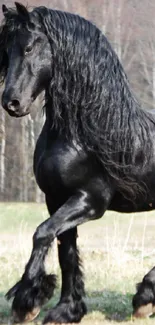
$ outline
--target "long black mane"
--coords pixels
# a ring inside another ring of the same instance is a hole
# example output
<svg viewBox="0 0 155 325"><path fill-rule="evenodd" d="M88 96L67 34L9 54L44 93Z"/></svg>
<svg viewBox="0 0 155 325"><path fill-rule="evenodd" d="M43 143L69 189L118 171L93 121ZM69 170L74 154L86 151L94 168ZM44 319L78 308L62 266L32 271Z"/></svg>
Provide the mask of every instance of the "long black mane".
<svg viewBox="0 0 155 325"><path fill-rule="evenodd" d="M50 120L51 128L56 128L60 133L65 134L68 139L75 139L84 145L85 148L97 156L102 165L117 184L121 190L131 194L135 194L137 190L137 181L134 177L134 167L138 165L142 169L148 162L151 157L152 147L152 143L150 140L151 125L154 127L155 122L151 114L143 111L134 96L130 88L127 78L115 52L114 52L106 38L98 28L91 23L76 15L54 10L48 9L44 7L40 7L35 9L30 13L38 27L42 28L50 41L52 54L51 71L51 83L46 91L46 113ZM1 78L5 79L5 75L7 70L7 56L5 52L6 43L11 34L11 38L18 28L28 28L33 31L34 25L27 24L20 20L15 10L12 10L12 12L5 21L1 29L0 42L1 51L0 58L0 64ZM143 147L144 151L139 151L137 156L137 148ZM144 156L143 152L148 152L147 157Z"/></svg>

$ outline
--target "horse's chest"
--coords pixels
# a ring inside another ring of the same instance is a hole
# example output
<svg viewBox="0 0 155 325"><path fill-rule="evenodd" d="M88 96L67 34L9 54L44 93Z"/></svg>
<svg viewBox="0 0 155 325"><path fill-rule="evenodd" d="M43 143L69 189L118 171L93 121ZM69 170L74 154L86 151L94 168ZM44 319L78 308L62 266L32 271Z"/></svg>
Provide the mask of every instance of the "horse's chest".
<svg viewBox="0 0 155 325"><path fill-rule="evenodd" d="M90 171L86 162L87 158L85 152L84 154L82 150L78 150L66 144L57 141L51 145L50 149L46 150L38 157L35 168L35 174L37 182L42 191L46 193L50 192L53 193L59 193L60 189L69 190L73 189L78 187L78 185L85 181Z"/></svg>

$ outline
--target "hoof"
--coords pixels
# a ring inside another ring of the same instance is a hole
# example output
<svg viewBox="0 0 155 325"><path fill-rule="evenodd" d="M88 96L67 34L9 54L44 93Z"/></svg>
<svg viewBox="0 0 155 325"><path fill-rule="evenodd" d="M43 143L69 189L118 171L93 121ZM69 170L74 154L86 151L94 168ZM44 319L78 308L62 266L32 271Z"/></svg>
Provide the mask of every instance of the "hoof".
<svg viewBox="0 0 155 325"><path fill-rule="evenodd" d="M154 307L152 303L147 303L149 304L141 306L134 312L133 317L134 318L145 318L151 316L155 311L155 305Z"/></svg>
<svg viewBox="0 0 155 325"><path fill-rule="evenodd" d="M145 318L150 316L155 313L155 266L152 270L145 275L141 283L137 284L136 288L137 290L136 294L134 296L132 301L133 307L133 317L138 318Z"/></svg>
<svg viewBox="0 0 155 325"><path fill-rule="evenodd" d="M36 318L40 311L42 305L48 301L51 297L53 293L56 283L56 277L53 275L40 274L40 276L36 278L32 281L33 280L22 280L16 285L11 289L9 291L7 295L7 299L13 298L12 307L12 317L14 322L22 323L23 322L29 322Z"/></svg>
<svg viewBox="0 0 155 325"><path fill-rule="evenodd" d="M25 316L25 317L22 322L30 322L34 320L39 314L40 313L40 309L39 307L35 307L32 311L27 313ZM17 314L14 310L12 314L13 320L13 322L18 323L20 322L20 319L19 319Z"/></svg>
<svg viewBox="0 0 155 325"><path fill-rule="evenodd" d="M83 301L77 302L71 301L68 303L59 303L56 307L49 311L50 312L46 315L44 320L43 323L45 325L72 324L79 323L83 317L86 313L87 312L85 304Z"/></svg>

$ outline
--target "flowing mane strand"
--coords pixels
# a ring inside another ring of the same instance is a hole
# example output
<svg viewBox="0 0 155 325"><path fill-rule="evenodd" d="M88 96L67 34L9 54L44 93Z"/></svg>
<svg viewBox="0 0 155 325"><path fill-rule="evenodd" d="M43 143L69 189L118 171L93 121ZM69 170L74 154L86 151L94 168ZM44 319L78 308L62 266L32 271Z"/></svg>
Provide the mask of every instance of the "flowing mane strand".
<svg viewBox="0 0 155 325"><path fill-rule="evenodd" d="M150 125L154 126L155 122L149 113L144 112L140 107L131 90L127 78L115 52L113 50L106 38L96 26L83 18L69 13L48 9L44 7L38 7L31 12L31 16L35 18L35 24L38 19L38 26L41 25L49 40L51 45L52 56L51 69L51 83L46 93L46 112L50 116L51 128L55 128L67 137L81 142L87 150L96 155L105 169L120 189L131 195L136 195L137 190L143 192L144 186L138 187L136 178L134 180L134 169L138 164L141 169L147 164L151 154L152 146L149 135L151 131ZM13 11L14 19L9 16L7 24L3 26L4 30L10 26L12 18L13 30L20 24ZM148 152L148 157L144 156L141 148ZM137 148L140 148L137 156Z"/></svg>
<svg viewBox="0 0 155 325"><path fill-rule="evenodd" d="M149 135L151 131L150 124L154 127L155 122L152 116L141 109L130 88L128 80L116 54L109 43L106 38L97 27L88 21L81 17L60 11L48 10L44 8L35 9L42 19L47 34L50 40L53 57L53 76L50 89L47 95L47 110L51 115L51 127L55 127L61 132L69 137L74 138L82 142L86 149L97 155L102 164L109 174L119 186L119 190L126 192L128 196L135 196L140 192L144 195L146 190L145 184L138 185L137 181L134 177L134 169L138 164L140 169L146 165L151 157L152 147ZM148 153L147 157L142 153L141 147Z"/></svg>

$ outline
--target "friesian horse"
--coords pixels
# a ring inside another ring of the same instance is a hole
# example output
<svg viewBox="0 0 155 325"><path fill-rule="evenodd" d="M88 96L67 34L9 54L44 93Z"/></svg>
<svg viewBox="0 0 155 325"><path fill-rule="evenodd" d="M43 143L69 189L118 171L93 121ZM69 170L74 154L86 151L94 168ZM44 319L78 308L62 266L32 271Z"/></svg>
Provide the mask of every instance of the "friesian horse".
<svg viewBox="0 0 155 325"><path fill-rule="evenodd" d="M143 110L131 91L127 77L116 55L106 38L96 26L77 15L41 7L36 7L30 12L21 4L15 2L16 8L10 9L3 5L4 20L0 29L0 73L1 81L5 81L5 87L2 96L2 107L13 117L21 117L30 113L31 104L41 92L45 91L45 110L46 120L37 142L34 157L34 171L37 183L44 194L50 217L36 228L33 238L33 246L31 255L21 279L7 294L8 299L13 298L12 308L15 322L29 321L36 317L42 305L52 296L56 283L55 275L46 275L44 264L45 257L52 242L57 237L59 241L58 250L59 260L62 276L62 284L60 301L47 315L44 320L44 324L51 323L68 323L79 322L86 313L86 305L84 299L85 292L80 259L77 247L77 226L87 221L102 217L107 209L124 212L147 211L155 208L155 119L151 113ZM138 317L152 313L155 302L155 269L153 268L144 278L137 288L137 292L133 299L134 314Z"/></svg>

